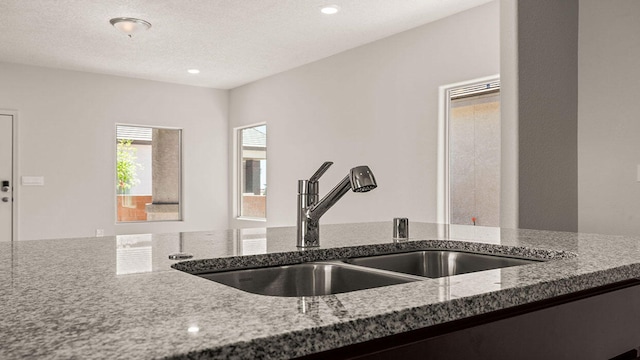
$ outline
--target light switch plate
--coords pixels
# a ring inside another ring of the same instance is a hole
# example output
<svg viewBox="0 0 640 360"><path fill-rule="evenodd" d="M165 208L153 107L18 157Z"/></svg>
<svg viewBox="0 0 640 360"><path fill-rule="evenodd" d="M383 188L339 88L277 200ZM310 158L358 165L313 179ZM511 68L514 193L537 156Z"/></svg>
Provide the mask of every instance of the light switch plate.
<svg viewBox="0 0 640 360"><path fill-rule="evenodd" d="M42 176L22 176L21 179L21 184L25 186L44 186L44 177Z"/></svg>

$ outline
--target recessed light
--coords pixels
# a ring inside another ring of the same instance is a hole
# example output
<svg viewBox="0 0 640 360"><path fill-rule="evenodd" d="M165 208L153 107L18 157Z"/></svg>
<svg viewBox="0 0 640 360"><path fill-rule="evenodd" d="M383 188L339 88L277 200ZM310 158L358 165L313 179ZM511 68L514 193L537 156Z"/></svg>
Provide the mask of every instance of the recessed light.
<svg viewBox="0 0 640 360"><path fill-rule="evenodd" d="M199 74L200 72L200 70L196 69L188 69L187 72L191 74Z"/></svg>
<svg viewBox="0 0 640 360"><path fill-rule="evenodd" d="M339 13L340 7L337 5L326 5L321 7L320 11L325 14L331 15L332 14L336 14L338 11Z"/></svg>

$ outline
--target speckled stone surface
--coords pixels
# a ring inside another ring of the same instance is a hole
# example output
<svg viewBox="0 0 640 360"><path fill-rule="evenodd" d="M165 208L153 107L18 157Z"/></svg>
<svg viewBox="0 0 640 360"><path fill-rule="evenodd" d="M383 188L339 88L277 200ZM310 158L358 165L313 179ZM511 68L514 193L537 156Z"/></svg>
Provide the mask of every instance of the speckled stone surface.
<svg viewBox="0 0 640 360"><path fill-rule="evenodd" d="M285 265L316 261L334 260L424 250L451 250L486 254L501 255L510 257L525 258L545 261L571 258L577 256L575 253L555 250L487 244L464 241L438 240L415 240L413 241L368 245L352 246L324 249L304 249L307 251L284 252L264 254L184 261L174 264L172 268L194 274L236 269L253 268L278 265Z"/></svg>
<svg viewBox="0 0 640 360"><path fill-rule="evenodd" d="M393 245L391 237L392 222L321 226L321 248L304 252L295 248L295 228L252 229L174 234L145 235L0 243L0 359L46 358L57 359L139 359L162 358L279 359L295 357L562 295L640 276L640 237L631 237L411 223L411 241ZM341 258L424 248L442 248L549 259L544 262L383 287L318 297L274 297L248 293L173 269L172 265L187 271L202 271L227 267L239 268ZM178 264L167 256L180 251L194 253L194 260Z"/></svg>

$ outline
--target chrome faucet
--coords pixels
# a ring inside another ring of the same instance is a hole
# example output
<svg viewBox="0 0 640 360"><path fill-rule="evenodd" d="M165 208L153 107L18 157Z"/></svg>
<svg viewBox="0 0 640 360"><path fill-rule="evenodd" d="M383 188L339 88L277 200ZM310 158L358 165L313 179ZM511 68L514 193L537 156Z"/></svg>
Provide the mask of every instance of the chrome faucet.
<svg viewBox="0 0 640 360"><path fill-rule="evenodd" d="M377 187L374 176L368 166L358 166L351 169L348 175L339 182L329 193L319 200L319 187L318 180L334 162L326 162L307 180L298 180L298 204L297 227L297 247L302 248L319 247L319 221L323 214L331 208L343 196L347 193L349 189L355 192L367 192Z"/></svg>

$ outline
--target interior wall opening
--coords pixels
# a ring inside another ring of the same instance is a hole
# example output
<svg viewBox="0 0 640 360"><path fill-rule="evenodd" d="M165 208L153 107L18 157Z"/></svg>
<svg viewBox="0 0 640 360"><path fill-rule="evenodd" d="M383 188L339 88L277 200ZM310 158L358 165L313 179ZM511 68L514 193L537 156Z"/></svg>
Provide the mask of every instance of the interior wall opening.
<svg viewBox="0 0 640 360"><path fill-rule="evenodd" d="M444 144L446 161L446 182L445 195L447 219L449 224L476 225L498 227L500 222L500 83L498 78L491 80L485 80L456 85L445 89L445 120L446 134Z"/></svg>

